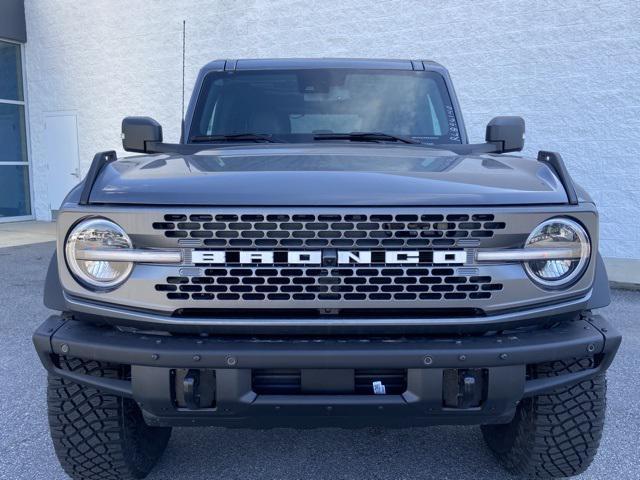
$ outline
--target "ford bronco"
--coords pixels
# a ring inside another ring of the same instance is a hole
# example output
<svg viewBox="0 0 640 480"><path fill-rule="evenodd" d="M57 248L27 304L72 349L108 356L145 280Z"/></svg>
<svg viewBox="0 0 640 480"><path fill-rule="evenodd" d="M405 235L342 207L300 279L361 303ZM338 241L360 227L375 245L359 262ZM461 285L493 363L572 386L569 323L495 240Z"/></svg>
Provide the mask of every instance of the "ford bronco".
<svg viewBox="0 0 640 480"><path fill-rule="evenodd" d="M56 311L34 333L34 344L48 374L48 411L53 446L64 469L73 479L141 479L150 471L166 447L173 426L278 427L461 424L479 425L488 447L508 471L532 478L567 477L584 471L595 456L602 433L605 411L606 374L622 338L595 310L609 303L608 279L598 249L598 214L592 198L572 180L559 153L540 151L535 159L523 157L524 121L519 117L496 117L487 124L485 143L470 144L449 73L439 63L417 60L290 59L212 61L201 70L183 122L180 144L163 143L162 127L149 117L126 117L122 123L122 149L140 154L117 159L115 150L97 153L83 182L71 191L59 210L57 248L46 279L45 305Z"/></svg>

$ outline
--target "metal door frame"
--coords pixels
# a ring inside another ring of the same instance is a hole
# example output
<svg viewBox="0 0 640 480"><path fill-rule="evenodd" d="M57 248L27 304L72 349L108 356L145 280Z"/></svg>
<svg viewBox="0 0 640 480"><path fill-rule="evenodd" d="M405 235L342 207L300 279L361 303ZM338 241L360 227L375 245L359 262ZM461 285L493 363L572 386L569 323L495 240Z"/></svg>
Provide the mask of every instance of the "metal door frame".
<svg viewBox="0 0 640 480"><path fill-rule="evenodd" d="M75 121L76 137L77 160L76 170L79 183L82 178L80 152L78 133L78 110L53 110L44 112L42 115L45 122L50 118L64 116L73 116ZM58 211L52 208L50 195L49 194L49 190L47 190L48 206L48 210L52 220L56 220L56 215L53 213ZM48 172L51 171L50 165L47 162ZM47 189L49 184L49 177L47 177Z"/></svg>

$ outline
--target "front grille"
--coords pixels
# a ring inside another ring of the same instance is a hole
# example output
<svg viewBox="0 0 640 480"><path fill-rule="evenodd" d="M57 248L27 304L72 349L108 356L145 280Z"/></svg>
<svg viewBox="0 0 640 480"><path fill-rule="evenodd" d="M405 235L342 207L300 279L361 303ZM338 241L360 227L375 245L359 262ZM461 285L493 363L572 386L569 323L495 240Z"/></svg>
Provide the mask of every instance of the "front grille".
<svg viewBox="0 0 640 480"><path fill-rule="evenodd" d="M328 214L270 214L168 214L163 216L163 221L153 222L152 229L163 232L164 237L179 239L197 239L206 247L313 247L391 247L400 248L407 247L452 246L460 239L479 239L493 237L496 231L505 229L505 222L496 221L493 214Z"/></svg>
<svg viewBox="0 0 640 480"><path fill-rule="evenodd" d="M108 217L126 230L136 249L181 250L181 264L138 263L125 283L115 290L91 292L76 282L62 262L60 274L65 291L76 299L123 307L129 310L183 318L186 324L195 324L188 317L208 325L247 325L264 320L266 324L309 321L309 325L332 324L370 324L385 325L394 318L405 318L404 324L417 324L422 320L464 315L477 317L559 302L585 295L593 281L594 261L580 280L566 290L542 290L533 283L520 262L477 262L477 251L521 248L534 228L547 219L568 214L565 206L485 206L472 204L466 207L440 206L337 207L309 206L109 206ZM593 212L578 209L569 213L590 231L597 231L597 219ZM74 211L62 213L59 220L61 232L71 229L87 212Z"/></svg>
<svg viewBox="0 0 640 480"><path fill-rule="evenodd" d="M231 267L209 268L198 270L204 275L167 277L165 283L156 284L154 289L164 293L169 300L225 300L262 301L266 300L335 301L411 301L422 300L426 301L480 299L490 299L493 292L502 290L503 284L493 281L491 277L473 274L475 269L389 267L353 267L332 268L248 267Z"/></svg>

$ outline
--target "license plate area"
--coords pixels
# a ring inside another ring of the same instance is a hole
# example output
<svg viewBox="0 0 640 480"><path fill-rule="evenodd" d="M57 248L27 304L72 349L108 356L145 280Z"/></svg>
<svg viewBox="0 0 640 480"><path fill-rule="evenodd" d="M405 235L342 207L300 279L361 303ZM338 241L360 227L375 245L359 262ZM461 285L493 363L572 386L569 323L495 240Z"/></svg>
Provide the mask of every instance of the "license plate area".
<svg viewBox="0 0 640 480"><path fill-rule="evenodd" d="M259 395L400 395L407 390L407 369L252 369L252 390Z"/></svg>

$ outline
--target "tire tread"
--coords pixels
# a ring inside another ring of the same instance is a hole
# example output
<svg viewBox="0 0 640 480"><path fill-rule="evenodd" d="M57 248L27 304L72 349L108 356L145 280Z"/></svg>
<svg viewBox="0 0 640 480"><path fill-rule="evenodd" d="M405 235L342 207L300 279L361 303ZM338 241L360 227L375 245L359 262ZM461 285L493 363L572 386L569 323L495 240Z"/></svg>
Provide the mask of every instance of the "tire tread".
<svg viewBox="0 0 640 480"><path fill-rule="evenodd" d="M105 393L91 387L87 387L51 374L48 379L47 399L50 430L55 452L64 471L73 479L94 480L126 480L144 478L151 469L166 447L170 434L170 428L147 427L138 406L132 400ZM81 374L121 379L122 372L119 366L89 360L61 357L61 368Z"/></svg>
<svg viewBox="0 0 640 480"><path fill-rule="evenodd" d="M489 447L506 469L512 473L531 478L561 478L576 475L585 471L594 460L601 438L604 424L606 405L606 378L604 374L599 374L591 379L525 400L519 405L514 420L506 425L488 425L482 427L483 435ZM591 368L594 360L590 358L551 362L535 366L533 374L536 378L555 376Z"/></svg>

